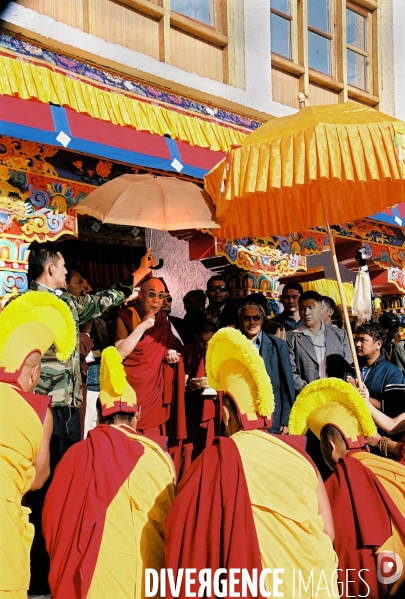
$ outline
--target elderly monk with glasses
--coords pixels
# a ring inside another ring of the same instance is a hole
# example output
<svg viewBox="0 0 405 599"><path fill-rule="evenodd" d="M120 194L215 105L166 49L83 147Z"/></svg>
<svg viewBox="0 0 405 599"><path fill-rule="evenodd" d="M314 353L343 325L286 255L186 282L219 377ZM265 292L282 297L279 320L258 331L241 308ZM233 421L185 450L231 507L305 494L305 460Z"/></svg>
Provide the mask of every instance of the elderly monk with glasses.
<svg viewBox="0 0 405 599"><path fill-rule="evenodd" d="M173 334L165 314L161 311L166 295L164 284L160 279L151 277L145 280L139 290L138 296L131 306L126 306L118 311L115 336L115 346L122 357L128 381L137 394L138 404L142 409L137 430L149 436L168 436L169 430L168 422L172 414L171 438L170 442L171 446L178 445L180 440L186 438L184 399L184 367L180 352L180 344Z"/></svg>

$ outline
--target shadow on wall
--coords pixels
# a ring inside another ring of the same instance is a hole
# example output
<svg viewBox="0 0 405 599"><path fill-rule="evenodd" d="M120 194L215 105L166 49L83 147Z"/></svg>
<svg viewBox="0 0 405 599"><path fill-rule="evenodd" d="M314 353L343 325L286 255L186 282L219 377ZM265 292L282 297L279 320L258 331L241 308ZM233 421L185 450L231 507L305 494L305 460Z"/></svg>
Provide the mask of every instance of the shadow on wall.
<svg viewBox="0 0 405 599"><path fill-rule="evenodd" d="M169 232L153 230L151 243L152 251L156 259L164 258L164 266L159 270L154 273L154 276L163 277L173 298L172 309L172 316L184 317L184 312L182 299L187 292L192 289L206 289L206 282L213 273L208 269L206 269L200 261L189 261L189 249L187 241L181 240L171 236ZM150 230L146 230L146 240L149 241L150 237Z"/></svg>

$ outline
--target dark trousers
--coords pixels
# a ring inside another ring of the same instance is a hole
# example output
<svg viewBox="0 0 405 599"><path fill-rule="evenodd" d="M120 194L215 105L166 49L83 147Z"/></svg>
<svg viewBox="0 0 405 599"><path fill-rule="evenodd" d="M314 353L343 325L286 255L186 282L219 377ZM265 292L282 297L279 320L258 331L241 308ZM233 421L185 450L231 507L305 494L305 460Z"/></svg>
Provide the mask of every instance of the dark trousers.
<svg viewBox="0 0 405 599"><path fill-rule="evenodd" d="M50 464L51 472L50 476L41 489L25 494L25 505L31 509L30 521L34 524L35 534L31 552L31 579L29 593L34 594L45 594L50 592L48 583L49 567L49 557L46 551L41 522L43 506L46 493L52 481L54 471L64 454L70 447L81 439L79 409L67 407L56 407L52 409L54 423L50 446Z"/></svg>

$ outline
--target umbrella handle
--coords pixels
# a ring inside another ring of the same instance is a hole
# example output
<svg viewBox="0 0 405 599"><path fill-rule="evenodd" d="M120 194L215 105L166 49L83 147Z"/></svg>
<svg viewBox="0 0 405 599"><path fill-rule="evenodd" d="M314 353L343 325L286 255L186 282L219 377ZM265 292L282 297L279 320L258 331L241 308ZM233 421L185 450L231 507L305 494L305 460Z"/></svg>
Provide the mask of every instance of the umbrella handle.
<svg viewBox="0 0 405 599"><path fill-rule="evenodd" d="M162 268L164 264L164 260L163 259L159 259L158 264L155 266L150 266L149 268L152 270L158 270Z"/></svg>

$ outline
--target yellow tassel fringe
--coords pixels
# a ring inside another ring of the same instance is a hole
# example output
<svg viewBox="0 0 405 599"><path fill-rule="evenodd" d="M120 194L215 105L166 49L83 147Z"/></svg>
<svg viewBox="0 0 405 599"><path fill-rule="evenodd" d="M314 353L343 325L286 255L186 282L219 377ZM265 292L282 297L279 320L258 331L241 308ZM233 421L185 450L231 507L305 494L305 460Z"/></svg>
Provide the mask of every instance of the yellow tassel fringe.
<svg viewBox="0 0 405 599"><path fill-rule="evenodd" d="M71 312L67 304L49 292L29 291L12 300L3 310L0 314L0 355L6 342L11 333L20 325L24 323L33 321L42 323L54 331L55 335L54 344L56 348L56 357L59 361L64 362L72 355L77 343L77 336L75 323ZM63 318L57 318L58 315Z"/></svg>
<svg viewBox="0 0 405 599"><path fill-rule="evenodd" d="M312 414L316 408L325 403L331 401L330 396L321 394L323 390L331 390L337 392L333 397L333 401L345 405L350 408L359 423L362 434L366 437L375 435L377 431L376 427L367 404L355 388L350 384L340 379L331 377L317 380L305 386L298 396L292 408L289 421L289 434L302 435L308 431L308 423Z"/></svg>
<svg viewBox="0 0 405 599"><path fill-rule="evenodd" d="M258 390L255 406L255 411L263 417L269 417L274 411L274 396L271 382L266 370L264 362L257 350L249 340L238 330L231 328L223 328L216 333L208 343L208 347L206 361L206 370L209 384L213 389L221 391L226 391L222 387L220 381L216 378L216 374L220 366L224 361L231 360L238 360L250 371ZM220 347L220 353L216 350Z"/></svg>
<svg viewBox="0 0 405 599"><path fill-rule="evenodd" d="M122 396L126 388L127 382L126 376L121 356L115 347L109 346L102 352L101 356L100 379L100 386L103 387L108 379L109 378L113 390L118 396Z"/></svg>

